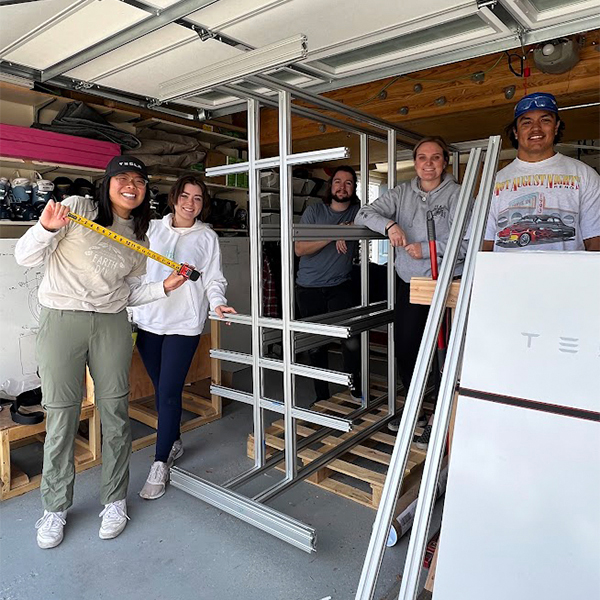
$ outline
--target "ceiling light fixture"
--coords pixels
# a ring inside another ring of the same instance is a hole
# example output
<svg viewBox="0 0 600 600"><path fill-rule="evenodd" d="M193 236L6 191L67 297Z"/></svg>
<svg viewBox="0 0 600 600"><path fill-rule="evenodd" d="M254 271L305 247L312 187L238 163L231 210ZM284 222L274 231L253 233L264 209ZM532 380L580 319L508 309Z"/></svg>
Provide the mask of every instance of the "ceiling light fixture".
<svg viewBox="0 0 600 600"><path fill-rule="evenodd" d="M159 101L164 102L185 98L228 83L275 68L285 66L306 58L308 52L306 35L300 34L267 46L246 52L238 56L163 82L159 87Z"/></svg>

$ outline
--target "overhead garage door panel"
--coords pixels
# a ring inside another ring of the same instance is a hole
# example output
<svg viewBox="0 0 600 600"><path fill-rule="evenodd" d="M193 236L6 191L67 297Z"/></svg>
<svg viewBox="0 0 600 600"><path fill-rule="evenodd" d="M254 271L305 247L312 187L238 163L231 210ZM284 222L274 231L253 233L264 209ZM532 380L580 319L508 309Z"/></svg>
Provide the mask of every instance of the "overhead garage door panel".
<svg viewBox="0 0 600 600"><path fill-rule="evenodd" d="M58 23L49 30L43 32L4 57L4 58L29 67L43 70L59 62L128 27L149 17L148 12L135 8L117 0L97 0Z"/></svg>
<svg viewBox="0 0 600 600"><path fill-rule="evenodd" d="M195 41L177 48L163 55L156 57L110 76L102 79L102 84L107 86L129 91L133 93L156 97L160 96L159 85L168 80L201 68L212 65L216 62L240 55L242 51L213 40L202 42L199 38Z"/></svg>
<svg viewBox="0 0 600 600"><path fill-rule="evenodd" d="M150 58L164 53L170 49L188 43L200 40L195 32L175 24L170 24L152 33L148 34L133 41L88 63L69 71L65 75L90 82L95 82L118 70L122 70L136 64L140 64L146 57Z"/></svg>
<svg viewBox="0 0 600 600"><path fill-rule="evenodd" d="M600 11L598 0L500 0L506 9L521 23L526 27L534 30L554 25L560 25L573 20L589 17L600 17Z"/></svg>
<svg viewBox="0 0 600 600"><path fill-rule="evenodd" d="M1 8L2 21L0 27L0 45L3 49L13 44L15 41L28 34L35 29L58 15L70 6L74 4L73 0L47 0L45 1L36 3L36 10L32 12L30 3L5 6Z"/></svg>
<svg viewBox="0 0 600 600"><path fill-rule="evenodd" d="M308 33L308 46L311 60L318 58L319 51L338 46L349 49L367 41L389 38L395 35L393 31L399 26L437 13L447 13L447 20L452 20L455 12L460 9L468 8L472 11L476 10L476 0L469 0L458 5L452 0L429 0L425 2L399 2L395 0L379 0L375 5L370 2L354 2L350 11L347 0L332 0L328 2L327 17L323 18L323 0L293 0L289 2L280 3L268 10L261 11L259 16L225 25L227 2L219 2L191 15L190 19L202 22L210 28L218 28L228 35L257 47L264 46L299 33Z"/></svg>

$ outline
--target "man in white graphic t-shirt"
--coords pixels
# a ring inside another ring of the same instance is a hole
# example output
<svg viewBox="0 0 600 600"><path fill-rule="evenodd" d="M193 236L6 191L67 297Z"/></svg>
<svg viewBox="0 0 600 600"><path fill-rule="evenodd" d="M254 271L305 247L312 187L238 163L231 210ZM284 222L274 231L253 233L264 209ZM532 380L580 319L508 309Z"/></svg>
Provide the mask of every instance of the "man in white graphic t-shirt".
<svg viewBox="0 0 600 600"><path fill-rule="evenodd" d="M487 224L483 249L488 251L533 250L577 250L600 251L600 176L594 169L582 162L555 152L554 145L560 138L565 124L559 119L557 102L552 94L537 92L525 96L515 105L514 120L506 130L518 154L515 160L497 173L493 197Z"/></svg>

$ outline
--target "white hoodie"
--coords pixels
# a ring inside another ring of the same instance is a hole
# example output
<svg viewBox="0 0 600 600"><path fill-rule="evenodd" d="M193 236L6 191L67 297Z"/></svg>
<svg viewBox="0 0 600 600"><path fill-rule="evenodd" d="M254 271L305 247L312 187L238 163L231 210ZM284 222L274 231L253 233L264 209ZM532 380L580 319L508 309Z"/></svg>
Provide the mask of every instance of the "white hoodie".
<svg viewBox="0 0 600 600"><path fill-rule="evenodd" d="M179 263L188 263L202 274L196 282L190 280L164 298L143 306L132 308L133 321L142 329L160 335L181 335L190 336L202 334L209 307L212 311L218 306L228 304L225 295L227 284L221 270L221 257L217 234L208 226L198 221L190 228L172 228L172 214L168 214L163 219L151 221L148 236L151 249ZM147 263L146 282L162 281L173 271L162 263L149 259Z"/></svg>

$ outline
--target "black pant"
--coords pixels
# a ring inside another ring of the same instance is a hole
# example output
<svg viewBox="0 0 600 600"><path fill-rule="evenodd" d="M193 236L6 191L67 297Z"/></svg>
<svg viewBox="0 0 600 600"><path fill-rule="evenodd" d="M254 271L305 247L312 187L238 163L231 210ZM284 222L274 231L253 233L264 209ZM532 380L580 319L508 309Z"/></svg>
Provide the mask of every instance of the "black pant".
<svg viewBox="0 0 600 600"><path fill-rule="evenodd" d="M158 426L155 459L166 463L173 444L180 436L180 426L182 411L182 393L186 377L190 367L200 339L200 335L193 336L171 335L158 335L139 329L136 344L142 360L155 389L155 403L158 414Z"/></svg>
<svg viewBox="0 0 600 600"><path fill-rule="evenodd" d="M353 285L348 281L339 285L330 287L316 287L312 288L296 286L296 298L301 318L324 314L352 307L354 294ZM353 384L351 388L353 395L361 396L361 363L360 336L354 336L348 339L341 340L344 370L352 374L353 378ZM327 354L328 350L327 345L309 350L309 358L312 366L322 368L328 368ZM328 382L315 379L314 384L317 400L322 400L330 398L329 386Z"/></svg>
<svg viewBox="0 0 600 600"><path fill-rule="evenodd" d="M410 285L396 276L397 285L396 290L396 301L394 313L394 336L396 357L399 377L406 391L408 390L412 377L430 306L410 304Z"/></svg>

